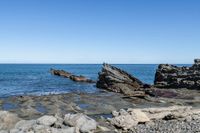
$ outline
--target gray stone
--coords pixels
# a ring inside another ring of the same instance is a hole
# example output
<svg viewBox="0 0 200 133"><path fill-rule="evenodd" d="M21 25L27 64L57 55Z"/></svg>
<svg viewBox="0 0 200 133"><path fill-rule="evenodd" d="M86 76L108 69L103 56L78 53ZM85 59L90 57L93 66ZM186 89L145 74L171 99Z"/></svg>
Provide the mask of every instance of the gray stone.
<svg viewBox="0 0 200 133"><path fill-rule="evenodd" d="M64 122L65 124L79 129L81 132L86 133L96 130L97 126L97 122L89 117L83 114L66 114L64 120Z"/></svg>
<svg viewBox="0 0 200 133"><path fill-rule="evenodd" d="M14 127L15 125L20 119L16 114L13 114L7 111L0 111L0 130L8 130Z"/></svg>
<svg viewBox="0 0 200 133"><path fill-rule="evenodd" d="M33 127L33 125L37 124L36 123L36 120L23 120L19 121L17 124L16 122L15 129L17 129L23 131L27 131Z"/></svg>
<svg viewBox="0 0 200 133"><path fill-rule="evenodd" d="M44 116L43 116L38 119L37 118L37 123L43 125L50 126L54 124L57 120L55 117L46 115Z"/></svg>
<svg viewBox="0 0 200 133"><path fill-rule="evenodd" d="M132 127L137 125L139 122L146 123L144 122L149 122L150 120L145 113L144 113L139 109L129 109L126 111L123 109L122 109L118 112L114 111L113 114L114 118L110 119L111 124L116 126L125 130L132 128Z"/></svg>

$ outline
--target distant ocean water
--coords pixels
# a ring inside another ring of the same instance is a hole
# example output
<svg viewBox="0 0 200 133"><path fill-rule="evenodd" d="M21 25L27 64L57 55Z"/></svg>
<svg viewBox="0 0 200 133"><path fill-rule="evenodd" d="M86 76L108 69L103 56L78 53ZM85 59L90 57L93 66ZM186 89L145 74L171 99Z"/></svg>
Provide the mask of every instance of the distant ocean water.
<svg viewBox="0 0 200 133"><path fill-rule="evenodd" d="M94 84L78 83L72 81L65 78L54 76L49 73L50 68L61 69L65 70L78 75L83 75L94 80L97 80L98 74L101 70L102 64L79 64L81 65L75 64L0 64L0 97L5 97L13 95L40 95L60 93L75 92L90 92L88 93L98 92L99 89L96 88ZM136 65L124 64L114 65L124 70L133 75L141 80L146 83L153 84L155 72L158 65L154 64L150 65L144 65L140 64Z"/></svg>

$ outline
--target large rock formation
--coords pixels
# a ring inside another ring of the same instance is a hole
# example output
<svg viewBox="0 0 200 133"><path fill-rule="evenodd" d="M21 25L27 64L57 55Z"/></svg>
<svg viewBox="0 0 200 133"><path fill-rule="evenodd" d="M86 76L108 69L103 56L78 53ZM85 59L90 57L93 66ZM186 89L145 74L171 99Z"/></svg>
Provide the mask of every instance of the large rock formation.
<svg viewBox="0 0 200 133"><path fill-rule="evenodd" d="M74 75L72 73L62 70L51 69L50 71L52 75L60 76L66 78L68 78L73 81L78 82L93 83L94 83L96 82L92 80L85 77L81 75L80 76Z"/></svg>
<svg viewBox="0 0 200 133"><path fill-rule="evenodd" d="M145 88L151 87L145 84L141 81L133 76L132 76L126 72L120 69L113 66L107 64L103 64L103 66L102 70L99 74L99 77L97 83L97 87L120 93L122 93L129 96L143 96L145 95L145 91L144 87Z"/></svg>
<svg viewBox="0 0 200 133"><path fill-rule="evenodd" d="M167 64L163 64L159 65L155 75L155 79L154 83L156 87L163 88L182 88L195 89L199 89L200 91L200 59L195 59L194 64L190 67L184 67L186 66L180 67L176 66Z"/></svg>

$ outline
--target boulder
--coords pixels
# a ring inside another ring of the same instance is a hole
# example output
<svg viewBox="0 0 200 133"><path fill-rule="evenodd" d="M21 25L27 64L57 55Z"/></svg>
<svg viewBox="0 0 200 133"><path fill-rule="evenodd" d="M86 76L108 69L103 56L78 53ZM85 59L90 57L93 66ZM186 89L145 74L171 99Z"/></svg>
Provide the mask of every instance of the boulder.
<svg viewBox="0 0 200 133"><path fill-rule="evenodd" d="M64 119L55 115L56 116L45 115L35 120L36 119L30 120L22 120L18 118L15 114L10 113L6 111L0 111L0 133L78 133L80 132L85 133L94 132L95 129L96 131L97 126L97 122L89 117L85 115L81 114L66 114Z"/></svg>
<svg viewBox="0 0 200 133"><path fill-rule="evenodd" d="M57 120L54 116L50 116L46 115L44 116L43 116L37 119L37 123L41 125L52 126Z"/></svg>
<svg viewBox="0 0 200 133"><path fill-rule="evenodd" d="M145 89L143 88L150 88L150 85L145 84L141 81L133 76L122 70L116 67L112 66L108 64L103 64L103 66L102 70L99 74L98 80L96 85L99 89L100 88L115 92L122 93L129 96L145 96Z"/></svg>
<svg viewBox="0 0 200 133"><path fill-rule="evenodd" d="M181 88L196 89L200 89L200 59L195 59L194 64L190 67L184 67L186 66L180 67L176 66L167 64L161 64L159 65L157 70L156 71L154 85L155 83L155 87L162 88Z"/></svg>
<svg viewBox="0 0 200 133"><path fill-rule="evenodd" d="M130 109L126 110L122 109L118 112L117 111L113 111L113 118L109 119L110 123L115 126L124 130L130 129L135 126L136 126L141 123L144 123L164 120L165 121L177 119L176 120L184 121L188 119L189 118L196 119L200 119L200 109L195 109L189 106L171 106L169 107L160 107L150 108L134 109Z"/></svg>
<svg viewBox="0 0 200 133"><path fill-rule="evenodd" d="M17 122L21 120L20 119L16 114L13 114L7 111L0 111L0 130L8 130L14 127Z"/></svg>
<svg viewBox="0 0 200 133"><path fill-rule="evenodd" d="M119 128L121 128L125 130L132 128L132 127L137 125L140 121L142 123L149 122L150 120L145 113L144 113L139 109L129 109L126 111L123 109L122 108L119 112L115 111L112 112L114 113L112 113L114 117L111 119L110 120L111 124Z"/></svg>
<svg viewBox="0 0 200 133"><path fill-rule="evenodd" d="M36 123L36 120L23 120L19 121L17 124L16 122L15 129L18 130L23 131L27 131L33 127L33 125L37 124Z"/></svg>
<svg viewBox="0 0 200 133"><path fill-rule="evenodd" d="M64 122L65 124L79 129L81 132L86 133L96 130L97 126L97 122L89 117L83 114L66 114L64 120Z"/></svg>

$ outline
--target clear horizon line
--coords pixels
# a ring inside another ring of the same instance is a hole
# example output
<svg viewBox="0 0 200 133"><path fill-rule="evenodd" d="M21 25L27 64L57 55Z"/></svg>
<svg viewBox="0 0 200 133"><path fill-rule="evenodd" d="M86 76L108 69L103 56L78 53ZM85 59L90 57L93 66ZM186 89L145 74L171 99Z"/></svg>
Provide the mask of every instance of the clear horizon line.
<svg viewBox="0 0 200 133"><path fill-rule="evenodd" d="M125 64L130 65L128 64L133 65L139 65L137 64L141 65L139 64L146 65L152 65L156 64L154 65L163 64L175 64L180 65L178 64L183 65L181 64L190 65L194 63L109 63L105 62L101 63L54 63L56 62L52 63L39 63L35 62L31 63L21 62L7 62L9 63L5 62L7 63L0 62L1 65L6 64L17 64L15 65L20 64L42 64L40 65L45 64L43 65L48 64L59 64L63 65L61 64L66 65L71 65L69 64L76 65L83 65L81 64L85 65L83 64L92 65L97 65L105 63L110 64Z"/></svg>

